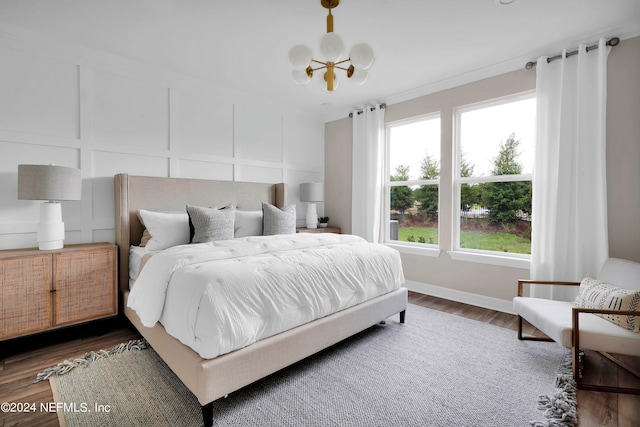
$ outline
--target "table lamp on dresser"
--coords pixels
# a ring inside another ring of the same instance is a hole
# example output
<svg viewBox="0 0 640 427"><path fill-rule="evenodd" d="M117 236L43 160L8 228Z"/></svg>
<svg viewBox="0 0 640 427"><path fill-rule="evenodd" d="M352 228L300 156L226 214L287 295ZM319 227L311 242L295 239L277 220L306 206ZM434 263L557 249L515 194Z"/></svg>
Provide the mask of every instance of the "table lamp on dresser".
<svg viewBox="0 0 640 427"><path fill-rule="evenodd" d="M300 201L304 202L308 202L306 218L306 227L312 229L316 229L318 220L317 213L316 202L320 202L324 201L324 184L312 182L313 183L304 183L300 184Z"/></svg>
<svg viewBox="0 0 640 427"><path fill-rule="evenodd" d="M18 200L43 200L40 206L40 214L37 232L37 238L40 250L62 249L65 236L65 232L60 201L77 200L81 199L82 186L81 173L80 169L51 165L29 165L23 164L18 166Z"/></svg>

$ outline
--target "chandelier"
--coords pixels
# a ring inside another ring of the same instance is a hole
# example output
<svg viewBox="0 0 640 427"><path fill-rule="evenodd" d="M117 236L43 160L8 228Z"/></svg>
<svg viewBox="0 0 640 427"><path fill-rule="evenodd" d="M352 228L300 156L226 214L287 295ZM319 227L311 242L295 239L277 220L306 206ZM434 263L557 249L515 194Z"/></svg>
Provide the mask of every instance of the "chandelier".
<svg viewBox="0 0 640 427"><path fill-rule="evenodd" d="M331 92L338 87L339 81L335 73L336 69L345 70L348 78L357 85L364 84L368 77L368 70L374 62L373 50L367 43L361 43L354 45L348 58L344 59L345 46L341 37L333 31L333 20L332 9L339 5L339 0L321 0L321 5L328 10L327 23L327 33L322 36L320 43L320 52L326 61L320 61L312 58L311 48L301 44L293 46L289 52L289 60L293 67L292 76L295 83L301 85L309 83L315 71L327 69L323 75L327 91ZM313 68L311 64L318 64L318 68Z"/></svg>

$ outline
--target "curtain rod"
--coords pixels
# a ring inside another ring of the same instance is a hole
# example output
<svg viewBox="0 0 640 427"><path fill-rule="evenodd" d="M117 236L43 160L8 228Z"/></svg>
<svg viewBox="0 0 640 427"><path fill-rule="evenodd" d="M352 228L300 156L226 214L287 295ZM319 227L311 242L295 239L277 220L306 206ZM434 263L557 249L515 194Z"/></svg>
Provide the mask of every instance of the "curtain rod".
<svg viewBox="0 0 640 427"><path fill-rule="evenodd" d="M381 109L385 109L386 108L386 104L383 103L379 105L380 110ZM365 111L363 110L359 110L355 112L359 115L363 113ZM371 106L370 109L370 111L374 111L376 107L375 106ZM353 116L353 112L349 113L348 117L352 118Z"/></svg>
<svg viewBox="0 0 640 427"><path fill-rule="evenodd" d="M613 37L606 42L606 45L613 47L619 44L620 40L618 37ZM535 61L531 61L525 64L525 69L532 69L538 63ZM554 60L561 59L563 54L559 54L552 57L547 58L547 63L548 63ZM598 44L593 44L595 45L587 46L586 51L588 52L592 50L598 49ZM569 57L578 54L578 49L570 52L567 52L566 57Z"/></svg>

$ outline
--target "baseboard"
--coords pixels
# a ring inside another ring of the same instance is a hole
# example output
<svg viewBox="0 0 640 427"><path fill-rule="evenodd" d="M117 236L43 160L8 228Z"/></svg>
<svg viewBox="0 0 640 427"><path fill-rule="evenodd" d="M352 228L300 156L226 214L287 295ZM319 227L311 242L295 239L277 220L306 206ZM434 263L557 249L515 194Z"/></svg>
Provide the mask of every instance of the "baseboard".
<svg viewBox="0 0 640 427"><path fill-rule="evenodd" d="M489 309L511 314L515 314L512 309L512 302L508 300L504 300L452 289L427 284L413 281L406 281L405 286L408 290L420 293L450 300Z"/></svg>

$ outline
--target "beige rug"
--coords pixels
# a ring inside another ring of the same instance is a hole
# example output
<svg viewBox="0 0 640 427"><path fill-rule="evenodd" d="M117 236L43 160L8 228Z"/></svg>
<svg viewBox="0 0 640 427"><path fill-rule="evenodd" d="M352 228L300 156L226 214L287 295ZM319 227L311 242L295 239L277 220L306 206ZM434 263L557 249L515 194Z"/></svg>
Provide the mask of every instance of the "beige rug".
<svg viewBox="0 0 640 427"><path fill-rule="evenodd" d="M58 416L61 426L69 427L130 426L202 426L202 417L199 402L169 369L152 349L138 351L131 350L111 358L104 358L93 361L90 367L73 370L62 376L52 375L49 379L55 402L63 402L69 406L58 412Z"/></svg>
<svg viewBox="0 0 640 427"><path fill-rule="evenodd" d="M541 393L549 416L556 419L554 426L572 426L575 421L575 400L567 399L568 394L554 388L559 367L567 354L565 349L553 343L519 341L514 331L412 305L407 309L407 323L401 326L395 317L333 347L214 402L214 426L477 426L506 427L549 424L543 411L537 407ZM135 350L139 345L129 343L119 350L86 356L78 363L71 361L46 371L41 378L49 375L56 402L63 402L70 406L59 413L62 424L68 426L202 426L200 404L151 349ZM87 367L72 369L77 363Z"/></svg>

